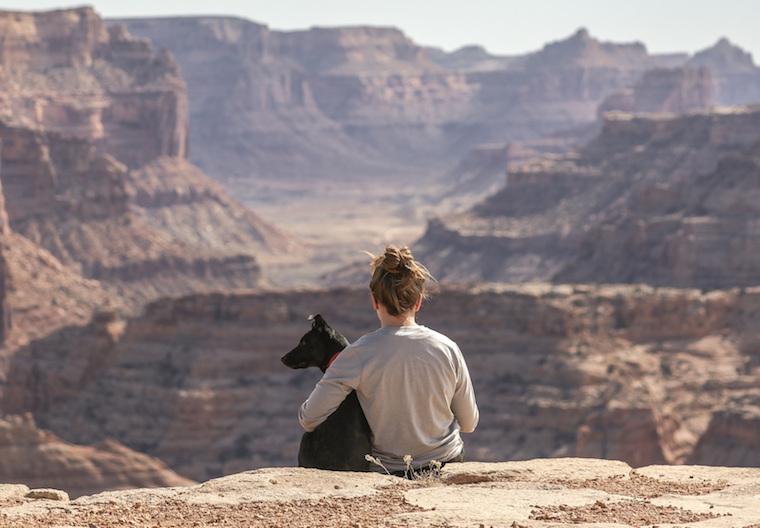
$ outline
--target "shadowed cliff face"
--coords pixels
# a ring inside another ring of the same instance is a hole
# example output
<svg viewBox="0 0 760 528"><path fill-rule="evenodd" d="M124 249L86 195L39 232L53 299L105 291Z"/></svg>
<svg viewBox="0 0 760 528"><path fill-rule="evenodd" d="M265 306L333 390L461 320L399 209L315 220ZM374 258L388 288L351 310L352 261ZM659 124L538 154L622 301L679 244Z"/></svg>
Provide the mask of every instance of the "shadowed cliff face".
<svg viewBox="0 0 760 528"><path fill-rule="evenodd" d="M463 349L472 375L481 412L481 423L476 432L465 437L470 460L506 460L579 455L624 460L636 466L657 463L715 464L714 451L694 449L707 431L720 427L720 410L759 399L757 377L760 373L753 318L760 308L759 292L675 290L628 286L556 286L538 285L443 288L420 313L419 321L454 338ZM141 317L124 322L109 318L85 328L61 331L18 351L9 370L3 401L3 412L33 411L39 423L67 440L88 443L108 437L164 460L174 470L195 480L255 467L294 464L301 433L295 413L318 379L319 372L285 370L278 360L308 328L307 315L318 312L352 341L378 325L364 288L257 294L199 295L153 303ZM754 422L735 417L732 428L754 428Z"/></svg>
<svg viewBox="0 0 760 528"><path fill-rule="evenodd" d="M112 440L105 441L95 446L76 446L63 441L49 432L38 429L31 415L3 417L0 421L0 459L3 465L3 482L23 484L31 487L54 488L65 490L72 499L84 495L92 494L111 489L130 489L136 487L164 487L193 485L194 481L178 476L157 459L135 452Z"/></svg>

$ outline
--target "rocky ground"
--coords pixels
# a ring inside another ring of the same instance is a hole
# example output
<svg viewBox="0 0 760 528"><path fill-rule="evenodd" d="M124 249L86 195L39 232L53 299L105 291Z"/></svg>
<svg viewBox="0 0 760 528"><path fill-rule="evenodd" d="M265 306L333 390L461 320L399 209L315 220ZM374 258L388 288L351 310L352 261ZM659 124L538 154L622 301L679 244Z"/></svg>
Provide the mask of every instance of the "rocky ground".
<svg viewBox="0 0 760 528"><path fill-rule="evenodd" d="M700 528L760 528L760 469L693 466L656 466L634 469L621 462L592 459L567 458L498 463L468 463L447 465L439 474L411 481L376 473L366 474L332 472L299 468L268 468L231 475L191 487L147 489L107 492L74 500L27 497L29 488L18 485L0 486L0 525L9 528L69 527L103 528L120 526L161 527L363 527L491 527L536 528L563 526L626 527L673 525L683 527L697 522Z"/></svg>

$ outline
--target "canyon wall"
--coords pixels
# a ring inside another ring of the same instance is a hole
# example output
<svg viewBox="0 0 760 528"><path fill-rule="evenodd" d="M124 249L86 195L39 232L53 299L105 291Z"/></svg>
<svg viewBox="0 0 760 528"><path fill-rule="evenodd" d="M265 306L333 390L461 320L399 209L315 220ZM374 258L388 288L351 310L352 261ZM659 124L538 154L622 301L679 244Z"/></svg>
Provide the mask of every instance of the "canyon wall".
<svg viewBox="0 0 760 528"><path fill-rule="evenodd" d="M498 68L487 70L451 66L451 62L431 60L431 54L394 28L318 28L289 32L274 31L260 24L233 18L203 17L189 18L113 20L114 24L123 24L132 32L170 50L179 63L188 85L193 162L219 180L281 177L342 179L371 174L420 178L446 168L477 144L534 139L551 132L595 121L597 105L608 95L634 82L645 71L660 64L643 46L601 43L582 31L518 61L501 61Z"/></svg>
<svg viewBox="0 0 760 528"><path fill-rule="evenodd" d="M446 189L441 195L437 211L468 209L484 199L499 192L504 186L507 170L548 155L561 155L570 152L595 138L601 132L604 115L610 112L618 112L678 115L685 112L713 108L711 74L707 68L675 67L647 69L633 84L607 96L597 107L598 121L539 138L508 143L476 146L452 169L440 180L446 183Z"/></svg>
<svg viewBox="0 0 760 528"><path fill-rule="evenodd" d="M191 480L181 477L169 469L159 460L131 450L111 439L94 446L78 446L67 443L49 432L38 429L31 415L19 416L10 416L0 419L0 463L3 484L22 484L35 488L52 488L65 490L71 498L98 493L104 490L129 489L137 487L160 487L187 486L195 483Z"/></svg>
<svg viewBox="0 0 760 528"><path fill-rule="evenodd" d="M111 20L169 50L177 59L188 85L193 161L212 176L247 193L242 180L282 177L302 181L309 178L350 180L358 175L380 174L423 181L432 174L440 174L478 145L530 141L595 122L599 105L610 96L632 88L641 111L679 112L689 109L760 101L758 69L747 56L726 60L727 46L734 55L745 53L723 41L695 55L651 55L642 44L601 43L583 29L532 54L510 57L493 56L481 49L452 52L421 48L395 28L318 28L288 32L272 30L265 25L232 17ZM683 90L673 92L673 84L682 83Z"/></svg>
<svg viewBox="0 0 760 528"><path fill-rule="evenodd" d="M155 54L149 40L132 37L122 25L108 28L90 7L76 9L28 13L1 12L0 21L6 36L0 44L0 105L3 115L0 125L0 173L10 229L49 252L50 256L84 277L99 281L119 305L135 309L148 298L215 288L255 288L265 284L256 255L288 253L298 246L297 242L258 217L187 161L187 92L175 59L164 49Z"/></svg>
<svg viewBox="0 0 760 528"><path fill-rule="evenodd" d="M101 152L110 154L131 167L139 166L160 156L187 157L187 112L186 89L174 59L164 51L154 56L152 44L144 39L134 39L121 27L106 29L102 19L89 6L75 9L40 12L0 12L0 24L3 28L4 39L0 47L0 102L6 124L40 127L89 140Z"/></svg>
<svg viewBox="0 0 760 528"><path fill-rule="evenodd" d="M460 215L442 216L429 222L427 234L416 244L418 254L439 280L468 280L645 283L683 287L716 288L757 285L757 239L754 229L755 208L752 204L758 171L756 146L760 140L760 108L738 107L731 109L695 112L676 116L654 115L609 114L598 137L569 155L548 157L510 169L505 188Z"/></svg>
<svg viewBox="0 0 760 528"><path fill-rule="evenodd" d="M126 167L111 156L98 154L97 149L87 140L63 136L59 133L0 125L0 138L3 142L0 172L6 197L10 229L50 252L60 262L86 277L101 281L117 295L135 307L145 299L208 288L256 287L262 283L262 275L253 253L268 248L267 241L260 237L254 215L226 195L222 189L209 184L214 197L223 201L217 216L238 217L240 226L217 224L217 231L247 225L247 230L233 233L248 242L259 236L244 252L241 245L224 250L223 243L200 246L196 240L182 240L159 225L151 225L136 213ZM174 157L175 172L183 174L194 170L189 164ZM175 211L177 203L154 203L153 211ZM171 164L158 160L151 165L154 173ZM276 232L261 222L261 233L269 232L273 241L277 239ZM190 206L199 211L206 210L204 200L198 199ZM140 183L142 201L148 196L149 182ZM196 174L194 182L209 180ZM217 203L206 194L205 202Z"/></svg>
<svg viewBox="0 0 760 528"><path fill-rule="evenodd" d="M720 464L733 444L720 445L719 424L727 422L722 413L750 401L758 402L759 356L754 321L760 310L760 293L754 289L710 292L631 286L575 286L528 284L442 288L420 313L420 322L447 334L461 344L470 368L481 412L480 427L465 438L469 460L491 461L566 456L586 456L622 460L636 466L658 463ZM139 451L158 457L181 475L197 480L257 467L295 464L301 432L295 413L320 376L319 370L291 371L278 359L294 346L309 327L307 315L319 312L351 341L378 326L364 287L274 293L222 293L161 300L148 306L143 316L124 321L108 316L86 327L65 329L21 348L12 361L2 402L4 413L32 412L40 425L69 441L88 444L109 437ZM757 424L755 418L734 413L731 419L732 435L749 438Z"/></svg>
<svg viewBox="0 0 760 528"><path fill-rule="evenodd" d="M710 70L713 81L713 96L717 104L723 106L728 106L754 104L760 102L760 69L755 64L751 54L734 45L726 38L721 38L715 45L710 48L700 51L688 60L687 65L698 68L704 67Z"/></svg>

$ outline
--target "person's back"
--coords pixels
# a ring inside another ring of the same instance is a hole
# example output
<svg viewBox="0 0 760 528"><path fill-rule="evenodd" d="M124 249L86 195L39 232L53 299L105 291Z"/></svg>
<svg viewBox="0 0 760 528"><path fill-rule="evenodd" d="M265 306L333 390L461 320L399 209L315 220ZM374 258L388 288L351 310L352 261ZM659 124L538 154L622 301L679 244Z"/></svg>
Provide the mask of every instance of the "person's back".
<svg viewBox="0 0 760 528"><path fill-rule="evenodd" d="M373 260L371 288L373 303L381 323L381 329L364 336L344 350L331 365L299 412L299 419L306 430L312 430L329 416L351 390L355 390L373 433L373 454L389 471L404 471L407 465L404 459L408 454L413 459L412 468L426 467L433 460L443 463L463 459L463 442L459 433L473 431L478 423L478 411L467 366L459 348L453 341L441 334L416 323L415 317L424 296L424 282L429 276L426 269L415 262L408 248L397 249L389 245L384 255Z"/></svg>

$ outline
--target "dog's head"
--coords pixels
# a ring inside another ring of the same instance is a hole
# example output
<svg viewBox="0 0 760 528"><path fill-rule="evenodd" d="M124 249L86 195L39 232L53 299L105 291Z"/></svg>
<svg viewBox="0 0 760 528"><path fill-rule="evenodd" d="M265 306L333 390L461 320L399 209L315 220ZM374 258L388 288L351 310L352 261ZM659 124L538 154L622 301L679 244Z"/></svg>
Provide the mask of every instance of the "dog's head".
<svg viewBox="0 0 760 528"><path fill-rule="evenodd" d="M312 329L304 335L296 347L280 359L287 366L294 369L317 367L325 371L332 357L344 349L349 343L346 338L329 326L321 315L317 314L309 317L312 322Z"/></svg>

